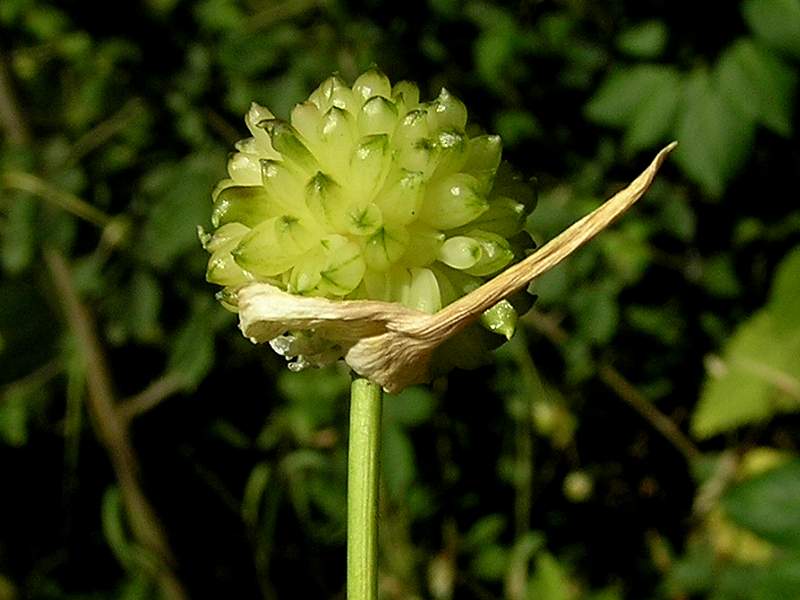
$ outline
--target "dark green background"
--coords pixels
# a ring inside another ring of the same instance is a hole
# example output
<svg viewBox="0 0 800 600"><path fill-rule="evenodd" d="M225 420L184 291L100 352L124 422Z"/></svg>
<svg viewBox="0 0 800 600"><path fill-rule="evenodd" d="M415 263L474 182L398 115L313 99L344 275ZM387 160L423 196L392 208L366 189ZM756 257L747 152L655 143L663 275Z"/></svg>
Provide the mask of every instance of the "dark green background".
<svg viewBox="0 0 800 600"><path fill-rule="evenodd" d="M632 213L532 288L540 300L492 365L386 399L381 573L384 598L587 600L643 599L784 600L800 597L800 466L796 458L800 393L800 231L797 83L800 72L800 1L752 0L713 3L562 0L513 3L450 0L398 3L297 0L239 3L225 0L107 3L4 0L0 6L0 127L0 512L0 599L148 599L160 596L119 500L116 479L87 408L87 373L97 372L65 318L65 296L45 258L66 263L74 289L94 320L119 403L158 381L165 393L130 423L144 490L164 525L177 560L177 572L191 598L343 598L345 462L348 374L339 368L291 375L270 350L247 343L204 281L205 258L195 227L209 221L211 188L224 174L226 153L246 131L241 117L254 99L282 117L335 70L349 82L374 62L393 80L413 79L429 99L444 85L467 104L471 122L504 136L504 158L538 182L539 202L527 225L537 243L547 240L635 176L666 141L681 142L652 189ZM684 433L662 435L654 425L660 414ZM101 212L87 220L79 208L88 204Z"/></svg>

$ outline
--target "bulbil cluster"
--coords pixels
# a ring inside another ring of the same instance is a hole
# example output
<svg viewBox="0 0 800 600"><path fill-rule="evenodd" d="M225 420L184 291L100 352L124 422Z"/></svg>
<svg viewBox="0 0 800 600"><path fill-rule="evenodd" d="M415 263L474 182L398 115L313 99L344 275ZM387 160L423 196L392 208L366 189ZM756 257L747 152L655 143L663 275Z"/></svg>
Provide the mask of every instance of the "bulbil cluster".
<svg viewBox="0 0 800 600"><path fill-rule="evenodd" d="M245 119L252 136L239 142L228 164L228 176L213 191L212 233L200 233L205 248L210 252L207 281L225 286L221 301L235 311L235 289L252 282L268 283L293 294L345 299L368 299L399 303L430 314L474 289L514 261L531 242L522 228L532 205L532 192L511 177L500 175L501 139L494 135L467 135L467 112L463 104L444 88L434 101L420 103L418 87L405 80L392 86L385 74L371 68L350 87L333 75L292 111L290 123L276 118L268 109L253 103Z"/></svg>

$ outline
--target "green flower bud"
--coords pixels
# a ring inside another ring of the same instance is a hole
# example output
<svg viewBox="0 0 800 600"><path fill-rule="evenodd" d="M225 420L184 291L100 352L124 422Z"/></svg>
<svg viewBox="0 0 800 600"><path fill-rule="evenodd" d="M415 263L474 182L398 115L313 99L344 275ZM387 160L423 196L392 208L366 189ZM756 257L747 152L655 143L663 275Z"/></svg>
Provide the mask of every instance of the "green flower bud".
<svg viewBox="0 0 800 600"><path fill-rule="evenodd" d="M396 126L398 110L395 103L381 96L372 96L361 108L358 114L357 120L359 129L366 134L392 134Z"/></svg>
<svg viewBox="0 0 800 600"><path fill-rule="evenodd" d="M306 100L293 108L288 122L275 117L269 110L253 102L244 120L252 136L238 143L228 163L228 176L213 192L212 234L200 234L210 256L207 280L229 288L221 301L235 309L236 288L251 283L268 283L290 294L338 299L366 299L397 303L420 312L434 313L476 287L515 260L515 249L507 239L520 233L530 205L506 191L500 196L492 190L501 155L501 138L491 135L467 136L467 109L445 88L435 100L420 105L418 86L404 81L393 86L385 74L374 68L361 75L350 88L336 75L323 82ZM273 346L303 365L322 361L321 356L337 358L335 341L322 342L311 333L300 334L287 325ZM515 308L505 301L486 313L484 333L496 332L498 338L511 336L516 320ZM476 338L474 348L486 346Z"/></svg>
<svg viewBox="0 0 800 600"><path fill-rule="evenodd" d="M392 88L392 99L398 107L400 113L406 113L416 108L419 104L419 90L415 83L405 81L400 81Z"/></svg>
<svg viewBox="0 0 800 600"><path fill-rule="evenodd" d="M391 85L388 77L379 70L373 67L369 70L357 78L353 85L353 92L357 99L361 101L362 105L375 96L391 97Z"/></svg>
<svg viewBox="0 0 800 600"><path fill-rule="evenodd" d="M352 90L337 76L333 76L321 84L309 97L309 101L315 104L323 114L331 108L335 107L345 111L352 112L361 106L357 104Z"/></svg>
<svg viewBox="0 0 800 600"><path fill-rule="evenodd" d="M511 263L514 258L514 254L508 241L496 234L491 233L478 230L474 230L468 234L473 239L479 244L481 251L477 262L472 266L464 269L468 274L479 276L485 276L495 274Z"/></svg>
<svg viewBox="0 0 800 600"><path fill-rule="evenodd" d="M402 227L390 226L388 227L381 227L367 240L364 251L367 267L376 271L386 271L404 255L409 245L411 237L408 231Z"/></svg>
<svg viewBox="0 0 800 600"><path fill-rule="evenodd" d="M481 324L492 332L498 333L510 340L515 331L518 318L517 312L513 305L507 300L502 300L493 307L483 313L480 320Z"/></svg>
<svg viewBox="0 0 800 600"><path fill-rule="evenodd" d="M493 181L501 160L502 143L500 137L496 135L484 135L468 140L467 155L463 167L464 171L476 177L481 185L481 189L485 192L491 189Z"/></svg>
<svg viewBox="0 0 800 600"><path fill-rule="evenodd" d="M430 104L432 109L429 113L429 117L432 129L449 128L455 128L461 130L466 126L467 118L467 112L466 108L462 102L452 95L444 88L442 88L439 97Z"/></svg>
<svg viewBox="0 0 800 600"><path fill-rule="evenodd" d="M445 241L440 248L438 257L440 261L449 266L456 269L467 269L476 265L482 256L482 247L478 240L463 236L454 236Z"/></svg>
<svg viewBox="0 0 800 600"><path fill-rule="evenodd" d="M274 149L278 151L285 160L303 172L315 172L318 168L318 164L315 158L305 145L300 139L298 133L292 126L285 122L277 119L267 119L257 125L267 131Z"/></svg>
<svg viewBox="0 0 800 600"><path fill-rule="evenodd" d="M473 176L463 173L456 173L435 182L428 187L420 216L421 221L440 230L452 229L466 225L488 210L488 201L478 190L477 180Z"/></svg>
<svg viewBox="0 0 800 600"><path fill-rule="evenodd" d="M271 205L263 186L232 186L222 189L217 196L213 206L211 220L215 228L229 223L241 223L251 228L271 216Z"/></svg>

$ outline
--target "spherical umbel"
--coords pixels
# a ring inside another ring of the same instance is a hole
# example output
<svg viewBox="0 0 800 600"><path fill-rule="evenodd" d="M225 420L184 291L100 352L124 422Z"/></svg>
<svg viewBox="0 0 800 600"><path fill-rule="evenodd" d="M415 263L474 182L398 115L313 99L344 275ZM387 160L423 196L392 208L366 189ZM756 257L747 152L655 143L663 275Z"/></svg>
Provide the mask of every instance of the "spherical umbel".
<svg viewBox="0 0 800 600"><path fill-rule="evenodd" d="M421 105L416 85L403 81L392 87L386 76L374 69L360 76L351 88L332 76L292 111L290 123L278 120L266 108L253 104L245 119L253 137L238 142L228 165L229 176L213 192L212 233L200 232L201 241L210 255L206 279L224 287L217 296L225 307L238 312L240 330L255 343L268 342L296 370L344 359L353 371L394 393L411 384L425 382L455 366L467 368L481 363L488 350L513 334L519 312L531 303L524 291L531 281L583 246L643 196L675 142L666 146L631 184L523 260L516 261L530 244L522 226L534 203L530 188L505 176L500 161L501 145L498 136L469 136L465 131L467 114L463 105L444 89L437 99Z"/></svg>
<svg viewBox="0 0 800 600"><path fill-rule="evenodd" d="M420 104L418 87L405 81L392 85L384 74L374 68L361 75L350 88L335 75L321 84L307 99L292 110L289 122L278 119L267 109L254 103L245 118L252 137L238 142L228 164L229 177L219 183L213 194L212 223L216 230L202 237L210 255L207 280L231 289L252 282L268 283L292 294L348 299L364 298L399 303L413 309L432 313L503 269L517 258L509 239L520 234L531 205L530 195L513 198L493 192L493 183L500 164L501 148L500 137L489 135L469 136L465 131L468 114L464 105L444 88L436 99Z"/></svg>

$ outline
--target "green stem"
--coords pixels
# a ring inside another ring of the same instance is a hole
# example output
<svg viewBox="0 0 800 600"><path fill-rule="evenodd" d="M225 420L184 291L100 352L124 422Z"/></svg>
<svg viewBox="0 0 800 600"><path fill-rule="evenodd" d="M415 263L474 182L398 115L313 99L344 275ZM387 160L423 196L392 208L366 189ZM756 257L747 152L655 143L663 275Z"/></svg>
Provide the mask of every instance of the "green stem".
<svg viewBox="0 0 800 600"><path fill-rule="evenodd" d="M347 557L347 600L377 600L378 496L380 465L379 461L382 405L382 392L381 387L361 377L353 381L351 391L350 424L348 462L348 500Z"/></svg>

